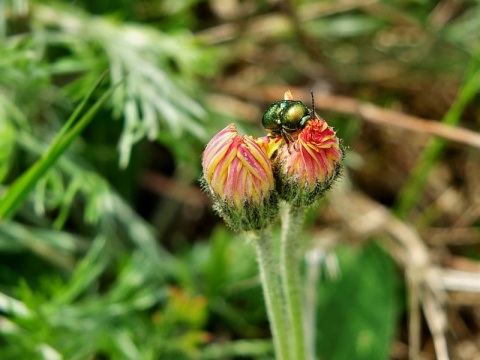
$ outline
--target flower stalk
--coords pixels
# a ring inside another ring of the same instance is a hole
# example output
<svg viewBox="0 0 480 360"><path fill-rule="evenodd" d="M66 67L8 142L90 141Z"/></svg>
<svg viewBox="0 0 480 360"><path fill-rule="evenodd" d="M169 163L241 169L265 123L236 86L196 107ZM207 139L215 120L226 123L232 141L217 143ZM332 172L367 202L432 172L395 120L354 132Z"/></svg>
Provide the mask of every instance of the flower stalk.
<svg viewBox="0 0 480 360"><path fill-rule="evenodd" d="M256 249L257 259L260 273L260 277L265 299L265 302L268 316L277 360L286 360L291 359L289 355L289 346L286 320L278 271L277 262L275 257L269 229L253 233L251 236Z"/></svg>
<svg viewBox="0 0 480 360"><path fill-rule="evenodd" d="M282 233L280 253L280 268L281 272L282 288L285 301L287 317L291 328L291 353L292 359L306 359L306 350L305 325L303 307L304 301L301 288L301 275L302 243L300 237L305 211L303 208L295 207L287 204L282 214Z"/></svg>

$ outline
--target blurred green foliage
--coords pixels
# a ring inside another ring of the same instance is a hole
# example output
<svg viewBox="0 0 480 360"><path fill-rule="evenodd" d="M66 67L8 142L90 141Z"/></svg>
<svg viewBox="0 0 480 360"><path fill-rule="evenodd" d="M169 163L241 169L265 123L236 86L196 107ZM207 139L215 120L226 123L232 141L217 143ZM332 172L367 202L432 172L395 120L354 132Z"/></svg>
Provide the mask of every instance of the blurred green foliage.
<svg viewBox="0 0 480 360"><path fill-rule="evenodd" d="M338 253L342 272L340 279L327 281L324 286L319 289L319 305L317 315L317 320L319 327L317 342L320 356L326 359L385 359L389 357L390 347L396 331L395 324L399 307L398 301L399 285L393 264L386 254L375 245L370 245L358 251L340 248Z"/></svg>
<svg viewBox="0 0 480 360"><path fill-rule="evenodd" d="M411 101L425 86L430 91L432 79L458 85L469 62L477 72L476 50L480 43L480 4L466 0L448 23L434 18L437 1L371 1L372 7L335 8L337 1L297 1L299 10L322 5L317 17L304 20L304 31L316 42L313 50L300 41L294 26L281 26L264 38L261 28L242 28L250 17L282 13L281 6L272 1L240 2L233 14L226 10L222 17L212 14L221 1L86 0L80 1L0 0L0 204L15 182L41 159L100 75L108 68L110 74L87 103L87 111L105 94L112 93L81 134L51 162L47 172L34 178L33 189L20 195L24 198L10 220L0 220L0 359L271 359L273 352L252 247L216 223L197 197L183 194L183 189L196 185L200 172L200 156L208 137L239 116L232 108L224 112L208 96L222 91L220 84L239 79L244 94L258 84L278 83L304 86L317 80L317 71L362 99L396 104L401 94ZM401 281L390 258L374 245L362 248L342 247L336 250L342 275L336 280L326 276L318 286L316 348L321 359L388 359L398 327L397 320L402 306ZM201 31L222 29L222 21L238 26L257 41L240 38L223 43L222 32L213 39ZM181 188L172 191L168 181L156 186L163 191L160 198L145 189L145 174L156 170ZM331 117L348 144L359 138L358 123L345 124L345 115ZM416 111L436 117L438 109L422 101ZM191 208L174 201L179 192L190 201ZM182 210L192 221L186 225L176 219ZM476 77L473 89L468 87L468 103L478 91ZM421 189L414 188L408 196L416 200ZM258 123L239 125L258 131ZM405 102L414 110L415 101Z"/></svg>

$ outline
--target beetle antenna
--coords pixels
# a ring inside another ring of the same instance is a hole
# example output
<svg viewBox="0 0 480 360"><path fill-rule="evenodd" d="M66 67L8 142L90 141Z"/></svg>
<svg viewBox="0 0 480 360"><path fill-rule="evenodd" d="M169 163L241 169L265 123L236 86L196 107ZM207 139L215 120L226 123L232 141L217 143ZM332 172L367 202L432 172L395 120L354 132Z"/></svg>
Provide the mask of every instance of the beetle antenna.
<svg viewBox="0 0 480 360"><path fill-rule="evenodd" d="M315 112L315 107L314 96L313 92L311 92L312 104L311 120L312 119L314 119L316 117Z"/></svg>

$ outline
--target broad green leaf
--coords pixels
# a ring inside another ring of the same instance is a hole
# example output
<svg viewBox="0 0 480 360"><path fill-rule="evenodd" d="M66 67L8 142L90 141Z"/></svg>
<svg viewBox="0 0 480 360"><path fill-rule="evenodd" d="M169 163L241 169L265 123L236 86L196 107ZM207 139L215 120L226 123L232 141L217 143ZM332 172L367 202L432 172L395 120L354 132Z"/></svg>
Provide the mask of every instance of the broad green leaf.
<svg viewBox="0 0 480 360"><path fill-rule="evenodd" d="M389 352L396 324L397 302L396 294L398 282L392 262L384 252L376 245L369 245L361 250L343 249L339 254L342 274L338 280L328 280L320 286L318 291L319 301L319 308L317 314L317 350L320 359L337 360L375 360L388 359Z"/></svg>

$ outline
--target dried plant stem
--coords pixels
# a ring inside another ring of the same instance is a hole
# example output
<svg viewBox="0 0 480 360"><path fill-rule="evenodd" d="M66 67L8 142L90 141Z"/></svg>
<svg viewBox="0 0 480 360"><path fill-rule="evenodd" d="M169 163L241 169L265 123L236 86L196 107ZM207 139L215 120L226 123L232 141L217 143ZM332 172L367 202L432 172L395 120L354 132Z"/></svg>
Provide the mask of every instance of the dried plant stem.
<svg viewBox="0 0 480 360"><path fill-rule="evenodd" d="M287 206L282 216L282 235L280 255L280 262L283 292L285 299L287 314L290 327L291 325L292 358L298 360L306 359L305 327L303 307L300 270L301 260L301 251L300 234L304 216L304 209Z"/></svg>
<svg viewBox="0 0 480 360"><path fill-rule="evenodd" d="M264 296L272 334L276 357L277 360L289 360L289 352L287 332L287 323L285 317L283 298L281 291L280 280L278 272L277 261L274 252L270 235L270 229L257 232L253 236L256 249L257 258L260 274L261 283L263 288Z"/></svg>
<svg viewBox="0 0 480 360"><path fill-rule="evenodd" d="M414 274L407 274L408 293L409 313L409 359L415 360L419 359L420 349L421 320L420 307L418 289L417 287L418 285L414 279Z"/></svg>

